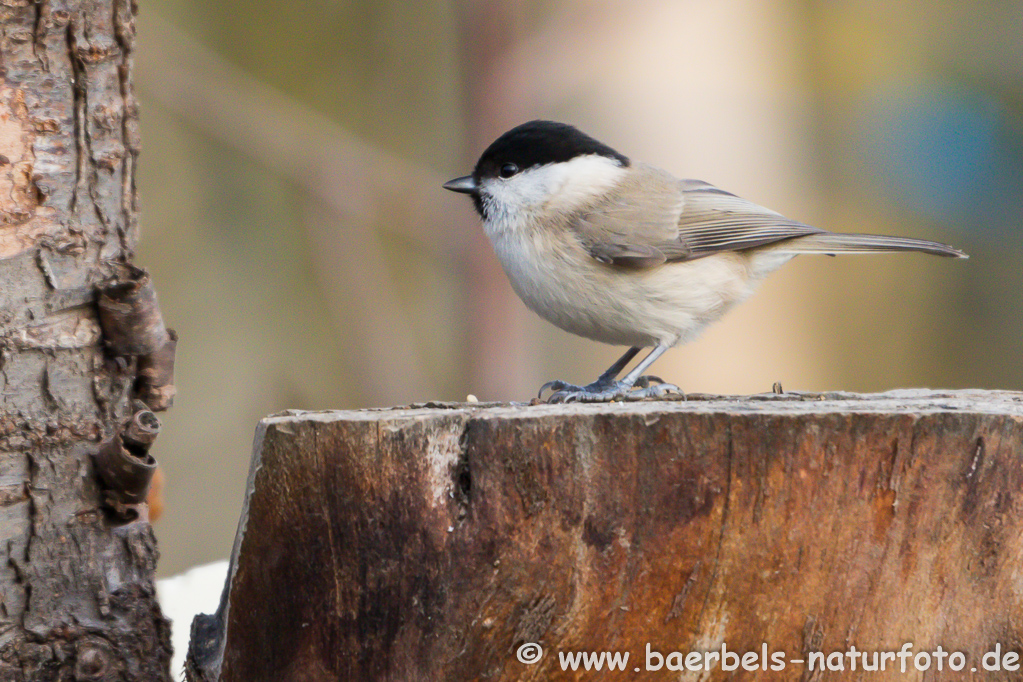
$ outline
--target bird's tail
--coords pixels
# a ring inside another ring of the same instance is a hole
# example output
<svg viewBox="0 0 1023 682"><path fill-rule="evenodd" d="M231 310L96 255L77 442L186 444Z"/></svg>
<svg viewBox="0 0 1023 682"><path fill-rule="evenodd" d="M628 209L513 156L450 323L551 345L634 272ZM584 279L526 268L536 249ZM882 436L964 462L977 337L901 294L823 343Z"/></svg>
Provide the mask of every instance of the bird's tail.
<svg viewBox="0 0 1023 682"><path fill-rule="evenodd" d="M833 255L841 253L859 254L910 251L926 253L945 257L968 258L967 254L946 244L925 240L909 238L878 235L822 232L788 240L776 244L772 250L780 253L803 254L815 253Z"/></svg>

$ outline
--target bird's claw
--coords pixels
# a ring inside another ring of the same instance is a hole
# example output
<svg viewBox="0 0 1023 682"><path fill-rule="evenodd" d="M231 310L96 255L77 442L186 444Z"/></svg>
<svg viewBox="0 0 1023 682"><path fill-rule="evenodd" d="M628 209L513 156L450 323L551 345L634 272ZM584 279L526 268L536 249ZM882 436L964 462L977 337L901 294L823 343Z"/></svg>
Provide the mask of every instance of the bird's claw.
<svg viewBox="0 0 1023 682"><path fill-rule="evenodd" d="M537 394L537 398L542 400L543 393L549 389L556 393L567 391L585 391L586 388L567 383L561 380L552 380L542 385Z"/></svg>

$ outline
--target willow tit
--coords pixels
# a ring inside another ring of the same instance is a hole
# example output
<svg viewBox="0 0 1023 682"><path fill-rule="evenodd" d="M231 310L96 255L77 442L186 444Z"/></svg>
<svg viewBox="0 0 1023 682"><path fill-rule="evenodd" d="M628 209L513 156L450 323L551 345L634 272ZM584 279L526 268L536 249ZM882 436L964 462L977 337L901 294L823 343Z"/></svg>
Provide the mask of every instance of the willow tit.
<svg viewBox="0 0 1023 682"><path fill-rule="evenodd" d="M642 373L669 348L693 339L700 331L750 294L761 280L798 254L823 254L913 251L964 259L968 255L942 243L901 237L832 233L790 219L702 181L677 178L660 169L629 158L567 124L538 120L517 126L499 137L482 153L471 175L445 182L445 189L469 195L515 292L533 312L566 331L609 344L630 346L629 350L594 382L580 387L561 381L548 382L539 391L553 390L548 402L592 402L660 396L680 389ZM620 380L616 378L644 346L654 349Z"/></svg>

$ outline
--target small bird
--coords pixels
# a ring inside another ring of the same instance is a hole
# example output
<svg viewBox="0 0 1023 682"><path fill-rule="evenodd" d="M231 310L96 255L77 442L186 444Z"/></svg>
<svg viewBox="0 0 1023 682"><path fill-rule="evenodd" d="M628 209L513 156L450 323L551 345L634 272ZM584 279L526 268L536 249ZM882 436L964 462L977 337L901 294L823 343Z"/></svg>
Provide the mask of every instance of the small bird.
<svg viewBox="0 0 1023 682"><path fill-rule="evenodd" d="M669 348L692 340L701 330L751 294L760 281L796 255L912 251L966 259L967 254L942 243L902 237L833 233L798 222L700 180L680 179L663 170L632 159L567 124L536 119L513 128L496 139L481 155L471 175L450 180L443 188L470 196L496 253L516 293L531 310L563 330L604 343L629 346L629 350L593 383L581 387L558 380L545 383L539 394L552 390L547 402L597 402L642 399L679 391L678 387L642 373ZM654 349L621 379L617 378L631 360L646 346Z"/></svg>

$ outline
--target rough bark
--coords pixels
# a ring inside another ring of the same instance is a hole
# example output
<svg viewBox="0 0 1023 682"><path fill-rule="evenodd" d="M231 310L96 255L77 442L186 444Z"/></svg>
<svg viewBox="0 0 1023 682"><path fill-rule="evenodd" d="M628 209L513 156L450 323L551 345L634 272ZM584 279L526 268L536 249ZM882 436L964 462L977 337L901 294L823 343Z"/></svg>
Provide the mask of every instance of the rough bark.
<svg viewBox="0 0 1023 682"><path fill-rule="evenodd" d="M131 418L137 359L104 348L104 331L95 306L101 286L117 279L130 258L139 233L135 167L139 146L137 107L131 84L136 5L128 0L3 0L0 4L0 680L167 680L169 653L169 629L156 604L152 581L157 557L156 542L144 513L133 523L124 523L106 509L92 458L105 440L119 443L118 429Z"/></svg>
<svg viewBox="0 0 1023 682"><path fill-rule="evenodd" d="M227 593L217 614L195 619L189 662L192 680L512 680L603 679L607 672L561 670L559 651L629 651L628 679L729 679L736 674L715 663L710 673L668 671L685 658L663 658L661 670L648 670L647 648L664 656L695 651L782 652L785 669L739 672L741 679L819 679L809 668L811 652L894 652L910 641L913 652L963 651L968 671L999 643L1002 656L1023 646L1018 574L1023 545L1023 394L972 391L944 394L905 391L876 395L783 396L579 406L483 406L289 414L265 419L258 430L247 499L235 546ZM515 655L525 643L540 643L546 654L530 666ZM906 679L897 659L864 679ZM961 679L945 659L940 673L932 659L927 679ZM839 654L851 679L850 658Z"/></svg>

